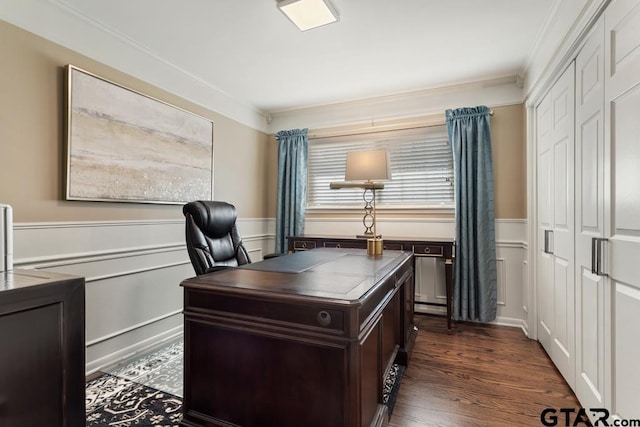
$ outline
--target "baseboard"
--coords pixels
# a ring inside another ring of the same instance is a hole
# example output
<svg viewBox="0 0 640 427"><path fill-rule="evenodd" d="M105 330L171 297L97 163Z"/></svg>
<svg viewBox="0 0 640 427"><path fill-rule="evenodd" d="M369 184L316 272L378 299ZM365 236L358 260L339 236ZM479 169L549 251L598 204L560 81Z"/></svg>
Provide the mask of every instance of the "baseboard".
<svg viewBox="0 0 640 427"><path fill-rule="evenodd" d="M488 322L476 322L470 321L468 322L483 324L512 327L520 328L523 331L524 335L528 337L528 328L526 322L521 319L498 316L494 321ZM446 309L445 307L416 304L414 307L414 312L419 314L446 315Z"/></svg>
<svg viewBox="0 0 640 427"><path fill-rule="evenodd" d="M526 323L524 320L515 318L503 317L499 317L493 321L487 323L489 324L503 326L513 327L520 328L528 338Z"/></svg>
<svg viewBox="0 0 640 427"><path fill-rule="evenodd" d="M147 352L156 347L164 343L178 338L183 335L183 325L176 327L136 343L136 344L123 348L117 351L106 355L100 358L87 363L85 369L85 375L89 376L94 372L103 370L108 367L115 365L123 361L131 358L141 353Z"/></svg>
<svg viewBox="0 0 640 427"><path fill-rule="evenodd" d="M446 307L442 306L427 305L423 304L416 304L418 303L414 304L414 312L428 314L441 315L445 315L446 317Z"/></svg>

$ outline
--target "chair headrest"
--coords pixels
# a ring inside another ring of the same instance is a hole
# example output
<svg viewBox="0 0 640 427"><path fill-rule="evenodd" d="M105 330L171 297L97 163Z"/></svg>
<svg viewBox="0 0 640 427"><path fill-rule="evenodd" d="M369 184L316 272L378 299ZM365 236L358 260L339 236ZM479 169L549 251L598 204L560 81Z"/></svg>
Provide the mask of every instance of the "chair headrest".
<svg viewBox="0 0 640 427"><path fill-rule="evenodd" d="M216 201L195 201L187 203L183 207L183 213L185 216L189 215L193 218L195 223L201 230L204 234L211 238L220 238L230 233L237 219L237 212L236 207L226 202Z"/></svg>

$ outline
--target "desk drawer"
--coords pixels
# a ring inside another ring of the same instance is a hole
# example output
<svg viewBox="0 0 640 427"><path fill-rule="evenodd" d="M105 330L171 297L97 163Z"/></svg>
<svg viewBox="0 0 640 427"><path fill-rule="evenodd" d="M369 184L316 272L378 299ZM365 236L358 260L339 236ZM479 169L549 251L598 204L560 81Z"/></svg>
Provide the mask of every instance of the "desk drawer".
<svg viewBox="0 0 640 427"><path fill-rule="evenodd" d="M337 248L360 249L366 249L367 245L366 240L359 240L355 241L328 241L324 242L324 247L329 248Z"/></svg>
<svg viewBox="0 0 640 427"><path fill-rule="evenodd" d="M285 327L291 330L306 330L333 336L340 336L346 333L345 311L330 305L276 301L243 296L218 294L207 290L193 289L188 289L185 296L185 315L190 319L196 319L203 315L216 315L215 322L232 323L251 322L254 328L260 329L272 327L281 328Z"/></svg>
<svg viewBox="0 0 640 427"><path fill-rule="evenodd" d="M404 250L404 245L401 243L389 243L383 242L383 249L386 250Z"/></svg>
<svg viewBox="0 0 640 427"><path fill-rule="evenodd" d="M297 240L293 242L294 251L303 250L307 250L316 248L316 242L314 241L301 241Z"/></svg>
<svg viewBox="0 0 640 427"><path fill-rule="evenodd" d="M416 256L425 256L442 257L444 253L443 246L438 245L424 244L419 244L413 246L413 251Z"/></svg>

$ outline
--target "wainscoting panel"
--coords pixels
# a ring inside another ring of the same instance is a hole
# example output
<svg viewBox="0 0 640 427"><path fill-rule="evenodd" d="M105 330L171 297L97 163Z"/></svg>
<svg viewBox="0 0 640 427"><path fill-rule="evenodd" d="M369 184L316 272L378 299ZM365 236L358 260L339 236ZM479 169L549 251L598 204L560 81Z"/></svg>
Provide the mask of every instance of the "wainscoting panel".
<svg viewBox="0 0 640 427"><path fill-rule="evenodd" d="M526 233L526 219L497 219L496 224L496 251L498 278L498 312L496 320L492 323L522 328L526 333L525 288L525 274L527 250ZM405 236L411 238L425 237L436 238L453 238L455 234L455 221L451 218L388 218L378 219L378 230L383 236ZM446 303L441 294L444 287L444 268L438 268L438 264L434 259L417 259L416 284L416 299L420 301ZM312 235L352 235L361 234L363 228L361 220L357 218L308 218L305 223L305 233ZM437 314L446 314L445 307L416 304L416 311Z"/></svg>
<svg viewBox="0 0 640 427"><path fill-rule="evenodd" d="M522 275L523 291L522 298L524 318L523 319L523 329L528 337L529 335L529 324L528 320L529 312L529 297L530 287L529 283L528 262L526 258L526 252L525 254L525 258L522 262Z"/></svg>
<svg viewBox="0 0 640 427"><path fill-rule="evenodd" d="M495 323L499 324L519 327L526 331L526 314L523 308L524 289L523 274L523 262L526 256L526 251L523 243L519 245L512 241L508 243L497 241L496 245L496 249L498 280L498 292L497 299L498 303L497 316ZM524 222L522 228L524 233L525 226Z"/></svg>
<svg viewBox="0 0 640 427"><path fill-rule="evenodd" d="M435 303L446 303L446 286L444 278L444 263L441 259L432 257L415 257L416 283L423 286L416 286L416 301Z"/></svg>
<svg viewBox="0 0 640 427"><path fill-rule="evenodd" d="M82 276L86 279L86 321L87 373L94 372L180 335L183 327L183 294L180 285L181 281L194 275L184 241L184 220L175 220L15 224L14 239L14 268L38 269ZM275 222L271 219L239 219L237 223L252 261L260 261L265 253L273 252Z"/></svg>

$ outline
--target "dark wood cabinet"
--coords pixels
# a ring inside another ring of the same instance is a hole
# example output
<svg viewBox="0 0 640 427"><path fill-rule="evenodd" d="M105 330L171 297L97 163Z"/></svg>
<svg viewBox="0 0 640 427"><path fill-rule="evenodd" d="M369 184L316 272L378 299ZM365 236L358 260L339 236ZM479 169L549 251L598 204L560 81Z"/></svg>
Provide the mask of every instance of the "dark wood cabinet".
<svg viewBox="0 0 640 427"><path fill-rule="evenodd" d="M40 427L45 426L77 427L85 425L85 291L83 278L52 273L26 270L0 272L0 347L0 426Z"/></svg>
<svg viewBox="0 0 640 427"><path fill-rule="evenodd" d="M407 363L415 337L412 310L406 310L407 295L413 295L413 258L410 252L388 251L380 257L370 258L362 250L321 248L313 251L304 251L185 280L182 284L185 294L185 377L183 426L332 426L357 427L382 425L386 409L383 403L383 379L393 363Z"/></svg>
<svg viewBox="0 0 640 427"><path fill-rule="evenodd" d="M435 257L444 259L445 269L447 324L449 330L452 326L451 311L453 288L453 267L455 252L455 241L451 239L429 238L383 237L383 250L397 250L412 251L415 257ZM313 235L288 236L288 252L295 252L325 247L338 248L353 248L366 249L366 239L347 236ZM413 311L414 304L417 303L413 295L405 297L405 303L409 304L404 309ZM420 303L424 305L433 303Z"/></svg>

